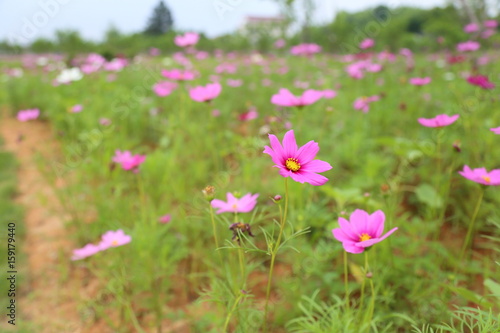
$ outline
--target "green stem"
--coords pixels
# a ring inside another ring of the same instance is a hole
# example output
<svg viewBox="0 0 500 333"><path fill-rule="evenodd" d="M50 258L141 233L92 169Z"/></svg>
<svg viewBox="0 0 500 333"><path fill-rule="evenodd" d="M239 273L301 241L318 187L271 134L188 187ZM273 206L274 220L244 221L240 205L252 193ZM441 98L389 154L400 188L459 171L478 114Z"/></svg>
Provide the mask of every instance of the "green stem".
<svg viewBox="0 0 500 333"><path fill-rule="evenodd" d="M280 222L280 230L278 238L275 247L271 246L271 262L269 271L268 282L266 292L266 296L264 316L264 332L268 332L267 320L268 314L268 306L269 300L272 281L274 267L276 256L280 246L283 233L287 217L289 193L288 195L288 178L285 178L285 205L284 212L282 218Z"/></svg>
<svg viewBox="0 0 500 333"><path fill-rule="evenodd" d="M374 285L372 277L367 278L369 279L371 290L371 296L372 296L369 309L368 322L368 327L370 327L370 323L373 317L374 308L375 304L375 296L376 298L375 292ZM368 261L368 254L365 250L365 270L366 270L365 274L368 274L369 270Z"/></svg>
<svg viewBox="0 0 500 333"><path fill-rule="evenodd" d="M351 309L350 308L349 292L348 283L348 270L347 253L348 252L344 251L344 277L345 295L345 301L347 310Z"/></svg>
<svg viewBox="0 0 500 333"><path fill-rule="evenodd" d="M477 215L478 215L479 209L481 205L484 193L484 189L481 189L477 203L472 217L471 220L464 243L462 247L458 263L457 264L457 269L461 264L462 266L462 262L466 249L469 247L472 236L473 231Z"/></svg>
<svg viewBox="0 0 500 333"><path fill-rule="evenodd" d="M227 332L228 327L229 325L230 319L232 316L232 315L236 309L237 306L239 302L243 296L243 294L241 291L240 294L236 300L235 301L231 309L231 310L226 317L223 333Z"/></svg>
<svg viewBox="0 0 500 333"><path fill-rule="evenodd" d="M211 204L209 204L210 209L210 213L212 225L213 231L214 240L216 248L216 250L219 249L218 239L217 234L217 230L215 222L213 208ZM216 251L219 253L219 258L222 263L222 261L221 255L220 251Z"/></svg>

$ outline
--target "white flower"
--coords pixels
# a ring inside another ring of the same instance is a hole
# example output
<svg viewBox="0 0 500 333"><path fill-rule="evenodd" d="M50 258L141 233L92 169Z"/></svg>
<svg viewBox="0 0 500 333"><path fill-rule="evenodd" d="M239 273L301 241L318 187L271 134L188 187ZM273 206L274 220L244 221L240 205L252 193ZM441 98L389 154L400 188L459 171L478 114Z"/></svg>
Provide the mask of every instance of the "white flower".
<svg viewBox="0 0 500 333"><path fill-rule="evenodd" d="M61 70L62 71L56 79L57 82L61 84L67 84L74 81L77 81L83 78L83 75L80 69L76 67L74 67L75 68Z"/></svg>

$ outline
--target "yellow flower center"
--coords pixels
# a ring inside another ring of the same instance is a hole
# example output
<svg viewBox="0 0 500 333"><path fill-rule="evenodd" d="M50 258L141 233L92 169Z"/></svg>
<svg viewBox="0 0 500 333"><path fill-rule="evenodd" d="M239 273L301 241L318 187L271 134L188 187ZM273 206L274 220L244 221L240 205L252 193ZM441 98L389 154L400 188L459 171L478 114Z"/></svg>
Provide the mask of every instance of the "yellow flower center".
<svg viewBox="0 0 500 333"><path fill-rule="evenodd" d="M371 236L365 233L362 233L360 237L360 242L366 241L372 238Z"/></svg>
<svg viewBox="0 0 500 333"><path fill-rule="evenodd" d="M114 246L118 246L118 241L114 240L110 243Z"/></svg>
<svg viewBox="0 0 500 333"><path fill-rule="evenodd" d="M297 159L293 158L288 158L285 163L287 169L291 171L295 172L299 170L301 166Z"/></svg>
<svg viewBox="0 0 500 333"><path fill-rule="evenodd" d="M233 209L237 209L237 204L233 204L232 207Z"/></svg>
<svg viewBox="0 0 500 333"><path fill-rule="evenodd" d="M482 177L486 183L490 183L491 182L491 178L488 176L482 176Z"/></svg>

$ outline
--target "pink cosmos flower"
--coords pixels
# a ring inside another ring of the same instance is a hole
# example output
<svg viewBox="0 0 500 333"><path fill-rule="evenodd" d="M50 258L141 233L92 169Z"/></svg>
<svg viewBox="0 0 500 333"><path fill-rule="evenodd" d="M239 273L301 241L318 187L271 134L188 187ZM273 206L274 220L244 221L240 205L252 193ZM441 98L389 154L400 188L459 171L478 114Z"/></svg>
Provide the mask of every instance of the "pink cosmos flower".
<svg viewBox="0 0 500 333"><path fill-rule="evenodd" d="M242 80L234 79L228 79L227 82L228 86L233 87L240 87L243 83L243 81Z"/></svg>
<svg viewBox="0 0 500 333"><path fill-rule="evenodd" d="M223 63L219 65L218 65L215 70L217 74L227 73L232 74L236 73L237 69L237 66L234 64L227 63Z"/></svg>
<svg viewBox="0 0 500 333"><path fill-rule="evenodd" d="M467 33L471 33L478 32L480 29L479 25L476 23L470 23L466 25L463 30Z"/></svg>
<svg viewBox="0 0 500 333"><path fill-rule="evenodd" d="M219 83L210 83L212 84L208 84L205 86L199 86L194 88L189 91L190 96L194 101L203 102L209 102L217 97L221 93L222 87Z"/></svg>
<svg viewBox="0 0 500 333"><path fill-rule="evenodd" d="M406 48L402 48L399 53L404 56L408 58L411 58L413 55L412 51L410 49Z"/></svg>
<svg viewBox="0 0 500 333"><path fill-rule="evenodd" d="M160 50L157 48L150 48L149 53L152 56L156 56L160 55Z"/></svg>
<svg viewBox="0 0 500 333"><path fill-rule="evenodd" d="M132 155L130 151L126 151L122 152L120 150L116 150L115 155L113 158L113 162L117 163L121 165L122 169L127 170L131 170L134 172L138 172L138 169L141 163L142 164L145 160L146 156L142 155Z"/></svg>
<svg viewBox="0 0 500 333"><path fill-rule="evenodd" d="M481 34L481 38L486 39L490 38L491 36L495 34L495 30L493 29L488 29L484 31Z"/></svg>
<svg viewBox="0 0 500 333"><path fill-rule="evenodd" d="M485 28L490 29L496 29L498 25L498 22L495 20L488 20L483 23L483 24Z"/></svg>
<svg viewBox="0 0 500 333"><path fill-rule="evenodd" d="M287 89L281 88L278 94L273 95L271 99L271 103L282 106L292 107L296 106L297 107L301 107L312 104L316 102L323 97L324 93L323 92L311 89L305 91L302 95L298 97L294 95Z"/></svg>
<svg viewBox="0 0 500 333"><path fill-rule="evenodd" d="M469 166L465 165L463 171L459 171L459 174L466 178L475 182L483 185L494 186L500 186L500 169L495 169L489 172L484 168L477 168L471 170Z"/></svg>
<svg viewBox="0 0 500 333"><path fill-rule="evenodd" d="M38 118L40 113L39 109L26 109L28 110L23 110L19 111L17 115L17 119L22 122L25 122L30 120L34 120Z"/></svg>
<svg viewBox="0 0 500 333"><path fill-rule="evenodd" d="M491 89L495 88L495 84L489 81L487 76L479 75L475 75L477 76L469 76L466 81L473 85L478 86L484 89Z"/></svg>
<svg viewBox="0 0 500 333"><path fill-rule="evenodd" d="M116 72L120 71L125 67L127 66L128 62L126 59L120 58L116 58L108 62L104 63L104 66L103 66L106 71L112 71Z"/></svg>
<svg viewBox="0 0 500 333"><path fill-rule="evenodd" d="M354 101L353 106L356 110L360 110L365 113L369 112L370 104L371 103L379 100L381 98L377 95L374 95L369 97L364 96L359 98Z"/></svg>
<svg viewBox="0 0 500 333"><path fill-rule="evenodd" d="M226 195L227 203L221 200L215 199L211 201L211 206L218 209L215 213L220 214L225 212L240 213L245 213L249 212L254 209L255 205L256 205L259 194L254 194L248 193L242 197L238 199L233 194L228 192Z"/></svg>
<svg viewBox="0 0 500 333"><path fill-rule="evenodd" d="M181 81L186 81L195 79L196 75L197 74L193 71L187 70L174 69L170 70L162 70L161 74L165 77L172 80Z"/></svg>
<svg viewBox="0 0 500 333"><path fill-rule="evenodd" d="M183 35L176 36L174 40L175 44L180 47L189 47L193 46L197 44L199 40L199 35L196 33L190 32L188 32Z"/></svg>
<svg viewBox="0 0 500 333"><path fill-rule="evenodd" d="M213 109L211 113L213 117L219 117L221 114L220 110L216 109Z"/></svg>
<svg viewBox="0 0 500 333"><path fill-rule="evenodd" d="M72 261L79 260L86 258L95 254L101 251L102 249L97 245L91 244L87 244L82 248L73 250L73 254L71 258Z"/></svg>
<svg viewBox="0 0 500 333"><path fill-rule="evenodd" d="M153 86L153 90L155 94L161 97L164 97L169 95L178 87L177 83L168 81L160 81Z"/></svg>
<svg viewBox="0 0 500 333"><path fill-rule="evenodd" d="M496 127L498 128L491 128L490 130L496 134L499 134L500 136L500 127Z"/></svg>
<svg viewBox="0 0 500 333"><path fill-rule="evenodd" d="M428 119L426 118L418 118L418 122L422 125L426 127L444 127L449 125L453 123L459 118L458 114L451 116L449 116L445 114L440 114L433 118Z"/></svg>
<svg viewBox="0 0 500 333"><path fill-rule="evenodd" d="M330 89L326 89L326 90L321 91L323 95L323 98L327 99L331 99L335 97L336 97L337 94L336 91Z"/></svg>
<svg viewBox="0 0 500 333"><path fill-rule="evenodd" d="M464 42L457 44L457 51L462 52L470 52L478 50L480 48L480 44L478 42L474 41L466 41L468 42Z"/></svg>
<svg viewBox="0 0 500 333"><path fill-rule="evenodd" d="M363 40L359 45L360 48L364 50L364 49L368 49L373 47L375 45L375 41L372 39L368 38L368 39Z"/></svg>
<svg viewBox="0 0 500 333"><path fill-rule="evenodd" d="M398 229L397 227L393 228L384 235L382 235L384 229L385 215L380 209L370 215L365 211L357 209L350 215L349 221L341 217L338 218L338 222L340 227L332 230L333 235L337 240L341 242L346 252L353 253L362 253L367 248L375 244L380 242L389 236Z"/></svg>
<svg viewBox="0 0 500 333"><path fill-rule="evenodd" d="M165 215L160 217L158 220L160 223L165 224L169 223L171 220L171 214L167 214Z"/></svg>
<svg viewBox="0 0 500 333"><path fill-rule="evenodd" d="M430 77L418 78L420 77L416 77L414 78L410 78L409 81L410 84L419 86L426 85L430 83L432 79Z"/></svg>
<svg viewBox="0 0 500 333"><path fill-rule="evenodd" d="M116 231L108 231L104 234L102 235L101 240L101 241L98 246L99 246L101 250L105 250L112 247L116 247L124 245L130 243L131 239L131 236L125 234L123 230L120 229Z"/></svg>
<svg viewBox="0 0 500 333"><path fill-rule="evenodd" d="M322 49L320 45L309 43L311 44L305 43L304 44L300 44L292 47L290 52L294 55L303 56L310 56L315 54L321 52Z"/></svg>
<svg viewBox="0 0 500 333"><path fill-rule="evenodd" d="M319 160L314 160L319 150L319 144L313 141L310 141L298 149L293 130L289 130L283 137L283 146L275 135L269 134L271 147L265 146L264 153L270 155L276 167L280 169L279 171L282 177L290 177L294 180L301 183L308 183L315 186L319 186L326 183L329 179L317 173L328 171L332 168L329 163Z"/></svg>
<svg viewBox="0 0 500 333"><path fill-rule="evenodd" d="M75 105L71 108L71 112L74 113L78 113L82 111L83 110L83 106L79 104L76 105Z"/></svg>
<svg viewBox="0 0 500 333"><path fill-rule="evenodd" d="M249 121L257 118L258 116L258 112L254 109L251 110L240 115L239 116L239 120L242 121Z"/></svg>
<svg viewBox="0 0 500 333"><path fill-rule="evenodd" d="M278 40L274 43L274 47L278 49L279 49L283 48L286 44L285 40L284 39L280 39Z"/></svg>
<svg viewBox="0 0 500 333"><path fill-rule="evenodd" d="M106 118L100 118L99 121L100 124L104 126L108 126L111 125L112 121L110 119Z"/></svg>

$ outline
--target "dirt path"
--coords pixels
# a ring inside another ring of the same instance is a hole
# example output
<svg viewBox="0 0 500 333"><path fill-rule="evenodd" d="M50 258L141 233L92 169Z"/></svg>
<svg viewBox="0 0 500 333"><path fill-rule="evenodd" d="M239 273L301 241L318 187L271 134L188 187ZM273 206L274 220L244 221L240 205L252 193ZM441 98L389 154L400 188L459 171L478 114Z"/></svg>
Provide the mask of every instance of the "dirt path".
<svg viewBox="0 0 500 333"><path fill-rule="evenodd" d="M28 260L27 279L19 285L19 290L22 296L18 298L18 306L19 312L17 320L20 328L30 322L26 331L41 333L69 333L84 332L80 317L77 310L79 283L70 276L64 276L61 267L65 265L64 260L69 257L73 248L64 226L66 219L64 212L51 186L40 172L37 157L38 153L48 160L54 158L59 148L47 124L37 121L23 123L11 118L0 117L0 133L5 141L5 148L14 154L19 164L18 175L18 186L19 194L15 201L24 207L26 236L24 248Z"/></svg>

